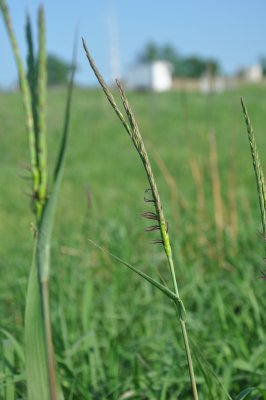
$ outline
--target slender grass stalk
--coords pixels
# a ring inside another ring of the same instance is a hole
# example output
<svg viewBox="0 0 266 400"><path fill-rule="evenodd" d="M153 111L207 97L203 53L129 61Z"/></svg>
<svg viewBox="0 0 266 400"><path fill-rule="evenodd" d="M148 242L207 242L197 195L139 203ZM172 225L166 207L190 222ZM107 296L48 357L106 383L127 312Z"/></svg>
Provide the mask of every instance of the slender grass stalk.
<svg viewBox="0 0 266 400"><path fill-rule="evenodd" d="M50 245L55 211L62 177L69 127L70 113L75 69L76 51L77 46L75 41L73 56L71 78L69 83L62 139L56 162L53 185L50 197L47 197L47 164L45 111L46 107L46 64L44 11L41 6L38 16L39 40L39 50L37 59L35 59L30 20L27 17L26 33L28 48L28 80L20 57L16 39L12 27L7 6L4 0L0 0L0 6L12 46L19 74L21 91L26 117L30 148L31 166L33 182L33 191L32 196L35 207L34 211L36 215L37 230L26 299L25 322L25 338L26 372L28 395L28 400L50 400L63 399L63 394L57 382L52 339L49 299Z"/></svg>
<svg viewBox="0 0 266 400"><path fill-rule="evenodd" d="M223 250L224 245L223 240L224 229L223 208L223 204L221 192L221 184L219 170L218 165L218 161L216 141L215 133L214 132L209 136L210 146L210 168L212 188L213 195L214 213L214 217L216 233L217 248L217 252L219 257L223 255L224 249Z"/></svg>
<svg viewBox="0 0 266 400"><path fill-rule="evenodd" d="M175 180L173 176L158 153L155 148L153 148L149 143L149 147L151 152L152 158L155 162L163 176L169 188L170 194L170 201L174 212L174 216L177 228L178 228L180 220L179 210L177 210L178 205L182 212L189 213L189 208L188 203L183 194L179 191Z"/></svg>
<svg viewBox="0 0 266 400"><path fill-rule="evenodd" d="M27 74L27 78L31 95L31 105L33 117L34 127L35 140L37 144L38 138L38 112L37 107L38 103L37 84L37 62L35 58L34 44L33 41L32 30L30 17L28 14L26 17L26 40L28 48L27 61L27 65L28 69ZM37 165L39 165L38 152L36 152L37 161Z"/></svg>
<svg viewBox="0 0 266 400"><path fill-rule="evenodd" d="M6 400L15 400L15 388L13 376L12 372L12 368L14 368L14 361L15 363L14 356L14 346L11 340L9 339L4 339L2 343L3 348L4 364L4 373L6 377L6 384L4 392L4 397L2 397Z"/></svg>
<svg viewBox="0 0 266 400"><path fill-rule="evenodd" d="M175 302L182 333L187 359L189 370L192 391L194 400L198 399L196 383L188 338L185 321L185 309L179 293L175 271L172 254L172 250L168 231L168 227L164 215L162 205L157 187L146 150L137 124L133 113L130 107L121 83L117 80L116 82L123 105L127 116L128 122L126 120L116 103L113 96L96 66L87 48L85 41L83 40L83 46L90 65L96 77L112 107L121 121L130 137L139 155L144 167L149 183L152 196L152 201L155 208L156 214L149 214L149 218L156 219L158 222L158 226L161 236L161 240L160 241L163 245L170 271L174 292L178 301Z"/></svg>
<svg viewBox="0 0 266 400"><path fill-rule="evenodd" d="M207 239L204 233L206 229L202 229L206 223L206 202L204 189L203 168L200 166L198 161L193 157L190 161L191 170L193 178L195 184L196 194L196 198L197 220L197 234L199 246L205 246L207 242Z"/></svg>
<svg viewBox="0 0 266 400"><path fill-rule="evenodd" d="M35 198L37 196L38 188L40 179L39 174L37 162L36 141L34 129L34 123L31 106L31 95L29 86L24 69L17 42L15 34L13 30L8 8L6 4L5 0L0 0L0 7L11 44L17 67L19 78L20 87L21 91L23 104L26 117L26 123L28 134L30 155L33 189L33 194Z"/></svg>
<svg viewBox="0 0 266 400"><path fill-rule="evenodd" d="M47 68L46 61L45 38L45 28L44 11L43 7L40 7L38 16L39 36L38 72L38 80L37 84L38 90L38 125L37 150L39 167L40 181L38 197L41 204L42 209L47 195L47 157L46 134L46 118L45 114L46 106L46 96L47 74L46 72Z"/></svg>
<svg viewBox="0 0 266 400"><path fill-rule="evenodd" d="M261 219L263 234L265 246L265 254L266 252L266 201L265 182L263 172L260 161L259 156L257 149L254 133L248 113L247 109L244 102L243 98L241 98L241 103L245 120L251 152L252 159L254 171L256 179L257 189L259 200L260 211L261 215Z"/></svg>
<svg viewBox="0 0 266 400"><path fill-rule="evenodd" d="M237 248L238 230L239 232L238 221L237 193L236 164L236 158L237 160L236 153L237 149L236 148L236 112L235 104L233 104L232 111L232 126L230 142L231 142L229 153L229 158L228 181L227 197L228 203L228 218L229 232L231 237L232 243L232 254L234 254Z"/></svg>

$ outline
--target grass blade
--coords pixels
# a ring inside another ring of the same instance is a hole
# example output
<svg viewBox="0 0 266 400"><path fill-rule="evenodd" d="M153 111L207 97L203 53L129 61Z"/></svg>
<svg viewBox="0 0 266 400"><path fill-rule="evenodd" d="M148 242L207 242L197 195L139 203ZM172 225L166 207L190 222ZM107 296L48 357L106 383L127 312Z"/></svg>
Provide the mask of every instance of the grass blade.
<svg viewBox="0 0 266 400"><path fill-rule="evenodd" d="M14 363L14 347L12 341L8 339L4 339L2 343L3 343L4 368L5 378L5 400L15 400L15 386L13 377Z"/></svg>
<svg viewBox="0 0 266 400"><path fill-rule="evenodd" d="M236 398L236 400L243 400L250 394L251 394L254 389L255 388L249 387L251 388L247 388L240 392Z"/></svg>
<svg viewBox="0 0 266 400"><path fill-rule="evenodd" d="M38 97L37 109L38 115L38 137L37 144L38 164L40 179L38 197L40 204L40 214L44 206L47 194L47 156L46 133L46 123L45 121L46 117L45 113L46 105L47 66L46 63L45 36L45 29L44 10L42 6L39 8L38 17L39 36L38 38L39 42L37 79Z"/></svg>
<svg viewBox="0 0 266 400"><path fill-rule="evenodd" d="M48 370L47 365L46 351L43 320L41 310L42 308L40 290L37 273L36 256L37 239L36 237L33 255L33 259L30 274L26 299L25 326L25 350L26 372L28 395L28 400L33 400L37 398L41 400L49 400Z"/></svg>
<svg viewBox="0 0 266 400"><path fill-rule="evenodd" d="M55 167L54 172L54 181L56 181L61 173L65 155L65 151L68 137L69 126L71 105L73 92L74 82L74 78L76 69L77 49L77 37L74 42L73 50L72 61L71 73L68 87L67 100L66 105L64 122L62 138Z"/></svg>
<svg viewBox="0 0 266 400"><path fill-rule="evenodd" d="M14 349L14 351L16 355L24 367L25 361L24 352L23 347L16 339L12 334L4 329L1 328L0 331L11 343L12 341L12 345Z"/></svg>
<svg viewBox="0 0 266 400"><path fill-rule="evenodd" d="M35 144L38 140L38 116L37 107L38 103L37 86L37 66L35 58L32 31L31 22L28 14L26 17L26 40L28 48L27 61L27 78L31 94L31 105L33 118L35 138ZM37 160L36 161L37 165L39 164L38 157L38 152L36 152L36 156Z"/></svg>
<svg viewBox="0 0 266 400"><path fill-rule="evenodd" d="M162 292L163 293L169 298L175 302L179 303L180 299L176 296L174 292L173 292L165 286L160 283L156 281L151 277L136 267L127 262L123 260L106 249L102 247L90 239L88 239L90 243L102 251L106 253L119 262L136 273L147 281ZM184 307L183 305L182 303L182 307Z"/></svg>

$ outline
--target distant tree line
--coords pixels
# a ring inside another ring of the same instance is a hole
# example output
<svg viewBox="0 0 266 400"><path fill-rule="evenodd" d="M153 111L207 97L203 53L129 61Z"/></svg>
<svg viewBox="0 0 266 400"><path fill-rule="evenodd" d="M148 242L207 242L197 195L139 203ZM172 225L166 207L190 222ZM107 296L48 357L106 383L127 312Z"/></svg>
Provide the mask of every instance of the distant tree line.
<svg viewBox="0 0 266 400"><path fill-rule="evenodd" d="M69 75L71 71L71 64L63 60L57 56L53 54L48 54L47 59L47 66L48 86L63 85L67 83Z"/></svg>
<svg viewBox="0 0 266 400"><path fill-rule="evenodd" d="M266 56L264 56L260 58L260 64L262 68L263 75L266 76Z"/></svg>
<svg viewBox="0 0 266 400"><path fill-rule="evenodd" d="M168 44L161 46L159 46L154 43L150 42L144 48L137 57L137 62L150 62L158 60L164 60L168 61L172 64L173 68L173 76L178 77L198 78L204 74L204 73L208 72L214 75L221 71L220 65L218 61L214 59L205 59L199 56L194 55L186 57L180 55L172 45Z"/></svg>

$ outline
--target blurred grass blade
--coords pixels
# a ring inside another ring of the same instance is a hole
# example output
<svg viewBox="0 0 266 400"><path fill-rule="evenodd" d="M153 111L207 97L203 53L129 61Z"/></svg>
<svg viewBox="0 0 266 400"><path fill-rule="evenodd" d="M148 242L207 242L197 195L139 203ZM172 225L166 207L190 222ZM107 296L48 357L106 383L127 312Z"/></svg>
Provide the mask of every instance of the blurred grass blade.
<svg viewBox="0 0 266 400"><path fill-rule="evenodd" d="M102 251L105 252L113 258L121 263L139 275L158 289L162 292L168 297L178 303L180 302L180 299L169 289L160 283L156 281L151 277L146 274L137 268L123 260L99 245L90 239L88 239L90 243Z"/></svg>
<svg viewBox="0 0 266 400"><path fill-rule="evenodd" d="M50 260L49 262L51 236L53 225L55 209L61 182L63 171L64 162L66 150L66 146L68 137L71 105L74 81L75 67L72 71L68 89L66 108L62 138L58 154L54 175L54 183L51 195L47 201L44 210L40 226L39 236L37 250L38 268L39 266L40 280L43 282L47 280L49 276L49 268Z"/></svg>
<svg viewBox="0 0 266 400"><path fill-rule="evenodd" d="M37 86L37 66L35 58L32 31L31 23L29 15L26 15L26 40L28 49L27 60L27 78L31 94L31 104L34 126L35 141L37 144L38 138L38 116L37 107L38 103ZM38 151L36 154L37 161L36 159L37 166L39 164L38 159Z"/></svg>
<svg viewBox="0 0 266 400"><path fill-rule="evenodd" d="M68 88L67 99L65 113L64 124L62 138L55 167L54 172L54 181L56 181L61 173L64 159L65 155L65 151L68 137L69 124L70 118L70 114L72 98L74 82L74 78L76 69L77 49L77 34L76 36L73 47L72 64L71 69L71 73Z"/></svg>
<svg viewBox="0 0 266 400"><path fill-rule="evenodd" d="M211 365L202 353L198 346L195 344L193 340L191 340L191 341L193 348L193 353L196 360L199 368L202 374L209 392L209 399L215 399L215 398L212 392L211 381L212 376L214 378L224 394L229 400L233 400L232 398L224 386L219 377Z"/></svg>
<svg viewBox="0 0 266 400"><path fill-rule="evenodd" d="M252 388L247 388L242 391L241 392L236 398L236 400L242 400L246 398L254 389L255 388L250 387Z"/></svg>
<svg viewBox="0 0 266 400"><path fill-rule="evenodd" d="M2 343L3 349L4 362L5 384L5 400L15 400L15 388L13 376L14 374L14 348L13 343L12 341L8 339L4 339Z"/></svg>
<svg viewBox="0 0 266 400"><path fill-rule="evenodd" d="M251 152L254 170L256 178L257 188L259 200L263 233L264 241L266 238L266 203L265 186L265 182L262 168L261 167L259 155L257 149L253 128L244 102L243 98L241 98L241 103L246 124ZM265 252L266 250L266 241L265 243Z"/></svg>
<svg viewBox="0 0 266 400"><path fill-rule="evenodd" d="M38 100L37 106L38 118L38 131L37 144L38 164L40 180L38 196L40 203L40 211L41 213L44 206L47 194L47 155L46 132L46 117L45 113L46 107L46 97L47 75L46 55L45 42L45 25L44 10L42 6L40 6L38 14L38 25L39 29L38 40L39 44L38 55L37 82Z"/></svg>
<svg viewBox="0 0 266 400"><path fill-rule="evenodd" d="M37 240L36 238L34 248L33 257L26 299L25 326L25 346L26 368L26 372L28 395L28 400L34 400L38 398L40 400L46 400L50 399L49 392L47 362L43 320L41 311L42 307L41 302L40 288L38 280L38 276L36 261L36 252Z"/></svg>
<svg viewBox="0 0 266 400"><path fill-rule="evenodd" d="M24 367L25 361L24 352L23 347L16 339L13 335L4 329L0 329L0 332L10 341L11 341L16 355Z"/></svg>

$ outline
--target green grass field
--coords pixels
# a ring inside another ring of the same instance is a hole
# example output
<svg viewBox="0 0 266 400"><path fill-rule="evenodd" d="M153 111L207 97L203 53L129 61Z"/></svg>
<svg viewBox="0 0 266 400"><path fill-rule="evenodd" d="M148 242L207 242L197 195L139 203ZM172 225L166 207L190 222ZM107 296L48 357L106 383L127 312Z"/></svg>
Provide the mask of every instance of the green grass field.
<svg viewBox="0 0 266 400"><path fill-rule="evenodd" d="M166 400L191 398L189 380L180 331L172 304L147 283L89 243L89 238L158 279L165 281L171 286L162 247L149 244L158 234L143 232L148 223L139 215L150 209L142 199L148 185L137 154L102 93L97 90L76 89L74 93L69 145L53 238L51 267L51 303L54 344L61 380L66 399L133 399ZM254 128L262 164L266 167L266 118L266 86L242 88L210 96L174 92L162 94L146 93L129 93L129 99L135 113L153 165L172 239L179 286L187 311L187 325L192 347L200 399L227 399L226 390L234 400L239 392L248 387L260 387L265 394L254 391L249 398L266 400L266 280L259 279L263 266L264 250L256 186L245 126L239 96L244 96ZM33 234L29 181L27 137L21 100L18 93L1 93L0 98L0 142L1 146L0 169L0 263L1 271L0 292L2 352L7 353L7 343L15 353L1 373L0 399L4 396L6 382L16 388L16 399L26 399L26 390L23 345L23 324L27 283L32 254ZM48 134L49 162L54 160L61 135L66 91L57 88L48 92Z"/></svg>

